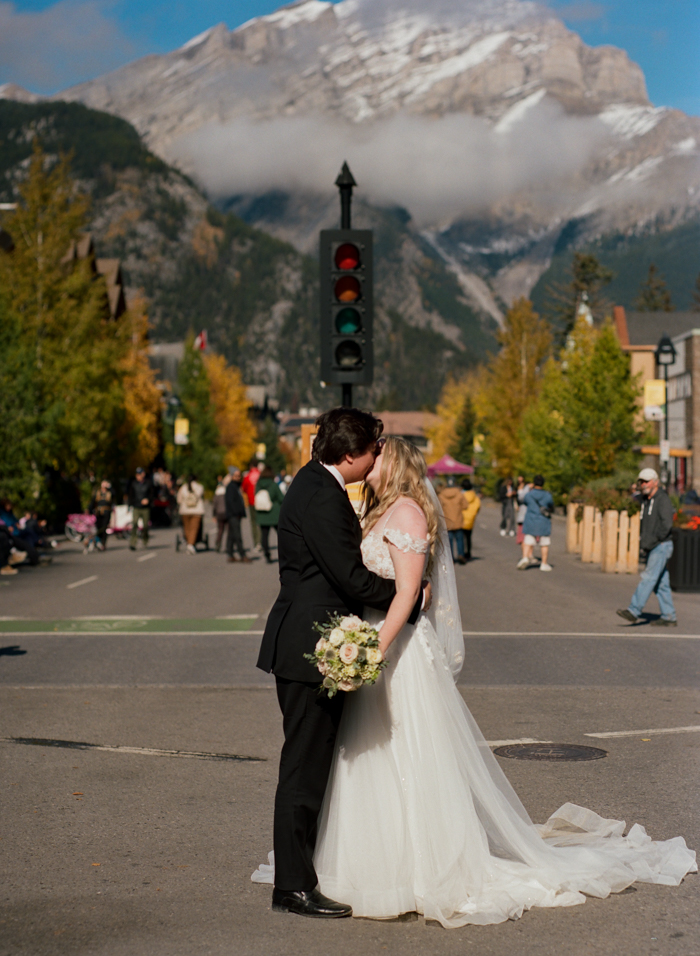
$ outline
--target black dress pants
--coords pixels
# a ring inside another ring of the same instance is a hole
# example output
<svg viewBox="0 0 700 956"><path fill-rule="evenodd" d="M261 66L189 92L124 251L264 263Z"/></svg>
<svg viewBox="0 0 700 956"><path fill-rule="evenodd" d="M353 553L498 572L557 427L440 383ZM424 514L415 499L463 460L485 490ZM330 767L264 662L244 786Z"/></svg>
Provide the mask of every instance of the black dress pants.
<svg viewBox="0 0 700 956"><path fill-rule="evenodd" d="M345 695L341 692L331 699L318 691L319 684L293 681L277 677L277 695L282 712L285 741L281 754L278 787L276 792L274 822L275 883L278 889L290 891L312 891L319 881L312 863L316 843L318 819L330 771Z"/></svg>
<svg viewBox="0 0 700 956"><path fill-rule="evenodd" d="M244 558L246 553L244 548L241 529L241 516L228 516L228 531L226 545L226 552L229 557L233 557L234 547L236 548L241 558Z"/></svg>

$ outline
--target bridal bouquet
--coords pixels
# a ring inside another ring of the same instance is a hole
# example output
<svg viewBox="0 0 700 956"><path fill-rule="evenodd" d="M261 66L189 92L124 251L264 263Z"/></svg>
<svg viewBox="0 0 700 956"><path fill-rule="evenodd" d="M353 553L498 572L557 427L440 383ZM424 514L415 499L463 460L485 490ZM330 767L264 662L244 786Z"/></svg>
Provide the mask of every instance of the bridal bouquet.
<svg viewBox="0 0 700 956"><path fill-rule="evenodd" d="M380 649L377 630L357 616L342 617L338 614L331 616L327 624L316 623L314 627L321 635L312 654L304 654L305 658L315 665L324 678L322 687L331 699L339 691L354 691L366 684L374 684L378 678L382 669L387 666Z"/></svg>

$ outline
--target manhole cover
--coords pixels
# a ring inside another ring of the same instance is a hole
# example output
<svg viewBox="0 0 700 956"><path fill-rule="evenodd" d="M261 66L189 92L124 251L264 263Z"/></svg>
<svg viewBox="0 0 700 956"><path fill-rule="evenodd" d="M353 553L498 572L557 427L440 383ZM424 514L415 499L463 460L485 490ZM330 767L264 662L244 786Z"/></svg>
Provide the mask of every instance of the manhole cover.
<svg viewBox="0 0 700 956"><path fill-rule="evenodd" d="M534 743L532 744L511 744L498 747L493 750L497 756L523 760L560 761L583 761L599 759L607 756L607 752L602 749L583 745Z"/></svg>

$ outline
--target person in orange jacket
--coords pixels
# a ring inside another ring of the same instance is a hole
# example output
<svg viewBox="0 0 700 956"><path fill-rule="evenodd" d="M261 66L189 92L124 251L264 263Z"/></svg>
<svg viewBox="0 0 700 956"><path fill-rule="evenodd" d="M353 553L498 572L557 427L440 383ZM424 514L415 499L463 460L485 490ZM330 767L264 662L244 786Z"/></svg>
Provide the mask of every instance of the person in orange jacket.
<svg viewBox="0 0 700 956"><path fill-rule="evenodd" d="M462 526L464 538L465 550L465 561L471 560L471 546L472 532L476 517L481 507L481 500L473 488L471 481L466 477L461 484L465 500L466 506L462 512Z"/></svg>

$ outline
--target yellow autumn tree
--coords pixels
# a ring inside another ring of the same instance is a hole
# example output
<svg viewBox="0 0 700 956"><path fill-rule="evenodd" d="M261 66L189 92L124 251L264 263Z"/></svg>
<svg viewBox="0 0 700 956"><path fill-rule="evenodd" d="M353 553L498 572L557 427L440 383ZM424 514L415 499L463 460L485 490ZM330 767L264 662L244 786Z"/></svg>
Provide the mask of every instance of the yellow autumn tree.
<svg viewBox="0 0 700 956"><path fill-rule="evenodd" d="M473 370L457 378L449 377L444 386L436 410L440 420L435 424L426 428L426 435L432 443L430 463L436 461L448 452L452 453L458 441L459 424L464 414L465 406L469 403L476 404L481 374L481 370Z"/></svg>
<svg viewBox="0 0 700 956"><path fill-rule="evenodd" d="M161 407L161 392L157 386L155 371L149 365L147 351L147 336L149 326L145 300L139 296L134 299L122 320L130 329L130 346L122 364L125 417L123 431L127 453L127 470L131 475L137 466L147 467L157 455L159 446Z"/></svg>
<svg viewBox="0 0 700 956"><path fill-rule="evenodd" d="M548 323L535 312L529 299L521 298L514 302L505 317L505 328L497 335L502 349L490 361L482 377L477 405L486 435L486 442L495 470L500 477L511 476L521 456L521 429L524 413L539 394L545 362L551 352L552 338Z"/></svg>
<svg viewBox="0 0 700 956"><path fill-rule="evenodd" d="M224 357L216 354L204 354L203 359L210 386L211 400L214 411L214 416L219 433L220 444L225 448L225 465L243 468L254 455L256 439L256 429L249 415L251 403L247 398L239 368L228 366Z"/></svg>

